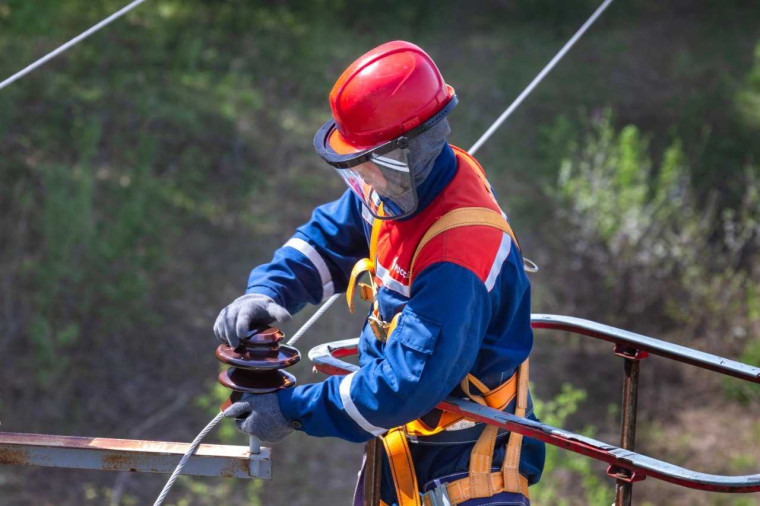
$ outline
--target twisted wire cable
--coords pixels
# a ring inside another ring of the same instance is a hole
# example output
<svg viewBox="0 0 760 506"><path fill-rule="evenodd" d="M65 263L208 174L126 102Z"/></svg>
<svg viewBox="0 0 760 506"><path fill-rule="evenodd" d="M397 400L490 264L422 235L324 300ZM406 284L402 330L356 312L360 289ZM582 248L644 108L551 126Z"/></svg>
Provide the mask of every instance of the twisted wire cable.
<svg viewBox="0 0 760 506"><path fill-rule="evenodd" d="M306 332L313 326L316 322L329 308L340 296L341 294L336 293L326 300L322 305L309 319L286 343L288 345L294 345L302 336Z"/></svg>
<svg viewBox="0 0 760 506"><path fill-rule="evenodd" d="M169 478L155 502L153 506L160 506L166 498L168 494L192 455L197 449L202 441L221 420L224 416L224 412L219 412L196 437L191 444L187 451L183 456ZM296 333L286 344L292 345L311 328L316 321L321 317L338 298L341 294L335 294L328 299L322 305Z"/></svg>
<svg viewBox="0 0 760 506"><path fill-rule="evenodd" d="M521 93L474 144L468 151L471 154L475 154L479 149L514 111L566 54L587 30L614 0L605 0L570 39Z"/></svg>
<svg viewBox="0 0 760 506"><path fill-rule="evenodd" d="M154 506L160 506L163 502L191 456L197 449L200 445L201 442L208 434L221 420L224 416L224 412L219 412L196 437L190 445L189 449L181 459L159 495L154 503Z"/></svg>
<svg viewBox="0 0 760 506"><path fill-rule="evenodd" d="M56 49L14 74L0 83L0 90L6 87L72 47L99 30L132 10L147 0L135 0L110 16L101 21L84 32L70 40Z"/></svg>

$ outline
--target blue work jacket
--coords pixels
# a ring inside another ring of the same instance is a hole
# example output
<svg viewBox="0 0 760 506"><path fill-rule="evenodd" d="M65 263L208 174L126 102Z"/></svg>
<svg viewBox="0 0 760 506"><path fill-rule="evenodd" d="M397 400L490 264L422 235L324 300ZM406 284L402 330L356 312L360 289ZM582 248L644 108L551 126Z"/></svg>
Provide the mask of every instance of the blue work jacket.
<svg viewBox="0 0 760 506"><path fill-rule="evenodd" d="M390 279L379 288L380 314L388 321L401 310L400 322L386 343L378 340L365 322L360 339L359 371L350 375L329 377L318 383L301 385L277 393L283 414L298 429L314 436L332 436L359 443L424 415L448 395L462 395L457 384L470 372L492 389L510 377L531 351L533 337L530 325L530 287L518 249L505 233L487 257L479 260L486 263L487 277L459 261L437 261L416 273L410 287ZM368 256L372 217L349 189L338 200L315 208L310 221L297 229L293 237L275 252L271 262L252 269L246 292L265 294L294 314L307 303L317 304L337 292L345 292L354 263ZM421 484L427 478L466 470L471 444L459 444L448 448L430 443L430 448L412 448L416 460L429 462L428 471L417 466ZM428 178L420 186L418 215L454 181L460 164L450 146L446 144ZM532 483L538 481L543 467L544 453L543 443L524 437L520 471ZM495 466L501 463L502 447L495 454ZM534 418L530 404L527 416ZM403 220L414 220L416 214Z"/></svg>

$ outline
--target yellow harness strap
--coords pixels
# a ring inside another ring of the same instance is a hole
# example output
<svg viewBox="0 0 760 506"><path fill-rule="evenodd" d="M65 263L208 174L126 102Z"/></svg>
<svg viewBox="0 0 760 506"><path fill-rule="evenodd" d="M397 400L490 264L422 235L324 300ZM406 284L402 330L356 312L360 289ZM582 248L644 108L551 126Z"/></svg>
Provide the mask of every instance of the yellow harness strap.
<svg viewBox="0 0 760 506"><path fill-rule="evenodd" d="M388 458L395 488L398 506L421 506L420 495L418 491L418 485L409 447L406 434L403 427L398 427L391 430L382 437L382 439Z"/></svg>
<svg viewBox="0 0 760 506"><path fill-rule="evenodd" d="M363 300L368 301L374 300L377 290L375 285L374 276L376 267L377 247L379 232L383 221L375 218L372 225L369 250L369 257L359 260L354 266L350 275L349 281L346 292L346 297L349 310L353 314L354 308L353 297L358 278L365 272L369 272L370 276L370 286L360 283L360 294ZM382 214L382 204L379 209Z"/></svg>
<svg viewBox="0 0 760 506"><path fill-rule="evenodd" d="M447 492L451 505L458 505L473 498L480 497L484 497L474 495L470 487L469 479L465 478L454 482L446 484ZM529 497L528 482L526 478L520 475L520 482L518 488L511 488L504 485L502 473L499 471L490 473L490 478L494 491L494 495L504 491L521 494L527 498ZM425 497L423 501L425 506L433 506L428 497Z"/></svg>
<svg viewBox="0 0 760 506"><path fill-rule="evenodd" d="M495 409L502 410L509 404L516 395L517 381L516 375L512 375L509 379L494 389L490 390L472 374L468 374L468 376L461 382L460 386L465 394L472 400L478 403ZM432 427L428 426L425 422L419 419L406 424L406 429L407 433L415 436L431 436L439 433L458 422L465 419L462 416L448 412L443 412L440 417L436 425ZM482 395L474 394L470 392L470 384L474 385L480 391Z"/></svg>
<svg viewBox="0 0 760 506"><path fill-rule="evenodd" d="M516 375L512 375L509 379L491 391L490 389L473 375L469 374L461 381L460 386L464 393L472 400L482 405L502 410L510 403L516 394L516 383L517 379ZM480 391L482 395L475 394L470 391L470 385L472 385Z"/></svg>
<svg viewBox="0 0 760 506"><path fill-rule="evenodd" d="M503 476L504 485L507 490L518 486L523 477L519 473L519 466L521 447L523 434L511 433L501 471ZM526 359L520 367L518 371L518 391L516 404L515 415L521 417L525 417L527 407L528 395L529 361Z"/></svg>
<svg viewBox="0 0 760 506"><path fill-rule="evenodd" d="M375 217L372 227L370 240L369 257L359 260L352 269L346 291L347 304L350 312L354 313L354 304L353 299L357 283L360 290L361 299L373 302L373 310L368 319L370 327L377 338L382 341L386 341L388 337L395 329L401 313L396 314L389 324L380 318L377 296L378 288L375 281L376 263L379 232L383 222ZM365 273L369 273L370 285L358 282L358 278ZM382 204L379 209L382 214Z"/></svg>
<svg viewBox="0 0 760 506"><path fill-rule="evenodd" d="M490 497L504 491L521 493L528 498L528 486L527 479L519 474L519 465L522 436L515 433L511 434L501 471L491 472L498 427L487 424L472 450L468 476L445 485L453 506L474 498ZM444 427L441 422L435 429L429 429L421 434L418 428L422 421L416 420L403 427L394 428L382 437L391 468L399 506L420 506L420 501L414 468L408 446L407 433L414 433L418 435L430 435L440 432ZM517 396L515 414L524 417L527 405L528 381L528 361L526 360L512 377L491 391L474 376L470 375L463 380L462 385L469 397L477 402L479 398L484 405L502 410ZM481 391L482 395L469 394L469 384ZM458 416L452 423L464 418ZM442 422L448 413L443 413Z"/></svg>
<svg viewBox="0 0 760 506"><path fill-rule="evenodd" d="M516 236L508 222L500 213L485 207L467 207L465 208L459 208L448 212L438 219L427 231L419 242L412 258L410 270L410 280L412 280L415 262L418 255L422 250L433 238L446 231L454 228L471 225L472 226L488 226L499 229L508 234L519 249L519 245Z"/></svg>
<svg viewBox="0 0 760 506"><path fill-rule="evenodd" d="M456 505L471 499L489 497L501 492L518 492L529 498L527 479L519 474L519 465L522 439L522 435L512 432L510 436L501 470L496 472L491 472L496 437L498 433L498 427L488 424L477 441L472 451L469 468L469 476L446 484L447 492L452 504ZM519 368L516 375L517 383L517 397L515 414L524 418L527 406L529 366L527 358ZM508 380L513 381L515 376Z"/></svg>
<svg viewBox="0 0 760 506"><path fill-rule="evenodd" d="M374 278L374 274L375 266L373 261L369 258L365 258L358 261L354 266L352 270L346 292L346 297L349 311L353 313L355 309L353 299L355 289L357 284L356 281L364 272L370 272L370 287L362 283L359 283L360 289L360 295L363 300L373 301L376 290Z"/></svg>

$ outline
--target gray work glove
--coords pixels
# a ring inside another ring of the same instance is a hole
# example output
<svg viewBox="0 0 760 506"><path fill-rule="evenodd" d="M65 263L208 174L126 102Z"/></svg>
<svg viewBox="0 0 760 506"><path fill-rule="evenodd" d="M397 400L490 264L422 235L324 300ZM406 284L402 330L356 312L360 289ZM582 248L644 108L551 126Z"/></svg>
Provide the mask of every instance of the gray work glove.
<svg viewBox="0 0 760 506"><path fill-rule="evenodd" d="M246 294L236 299L229 305L221 311L216 320L214 327L214 333L220 341L228 343L232 348L236 348L247 334L251 327L268 325L276 321L281 322L287 321L290 317L289 312L268 296L261 294Z"/></svg>
<svg viewBox="0 0 760 506"><path fill-rule="evenodd" d="M277 393L255 395L251 394L244 394L240 401L233 404L224 411L224 417L229 418L235 418L238 429L242 432L256 437L263 441L272 443L280 441L294 430L284 417L281 411Z"/></svg>

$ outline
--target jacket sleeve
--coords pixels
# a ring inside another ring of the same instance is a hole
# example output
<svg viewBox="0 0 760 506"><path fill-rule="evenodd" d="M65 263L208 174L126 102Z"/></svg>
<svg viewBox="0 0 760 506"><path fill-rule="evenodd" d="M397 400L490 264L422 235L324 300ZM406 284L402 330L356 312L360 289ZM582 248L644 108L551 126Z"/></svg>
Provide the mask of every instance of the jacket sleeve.
<svg viewBox="0 0 760 506"><path fill-rule="evenodd" d="M482 281L471 271L454 263L442 262L430 266L421 272L414 281L410 300L403 311L397 327L388 339L382 356L348 376L333 376L320 383L300 386L278 393L283 414L297 427L311 435L340 437L351 441L360 442L424 415L449 394L473 367L481 344L490 322L492 308L491 295ZM515 284L515 291L524 289ZM510 295L519 300L517 293Z"/></svg>
<svg viewBox="0 0 760 506"><path fill-rule="evenodd" d="M339 200L317 207L314 211L310 221L297 229L295 233L282 247L275 251L273 258L270 262L254 268L250 274L246 293L261 293L269 296L292 314L301 309L307 302L315 304L337 292L345 292L351 270L356 261L368 255L368 247L365 231L366 226L361 211L361 202L347 189Z"/></svg>

